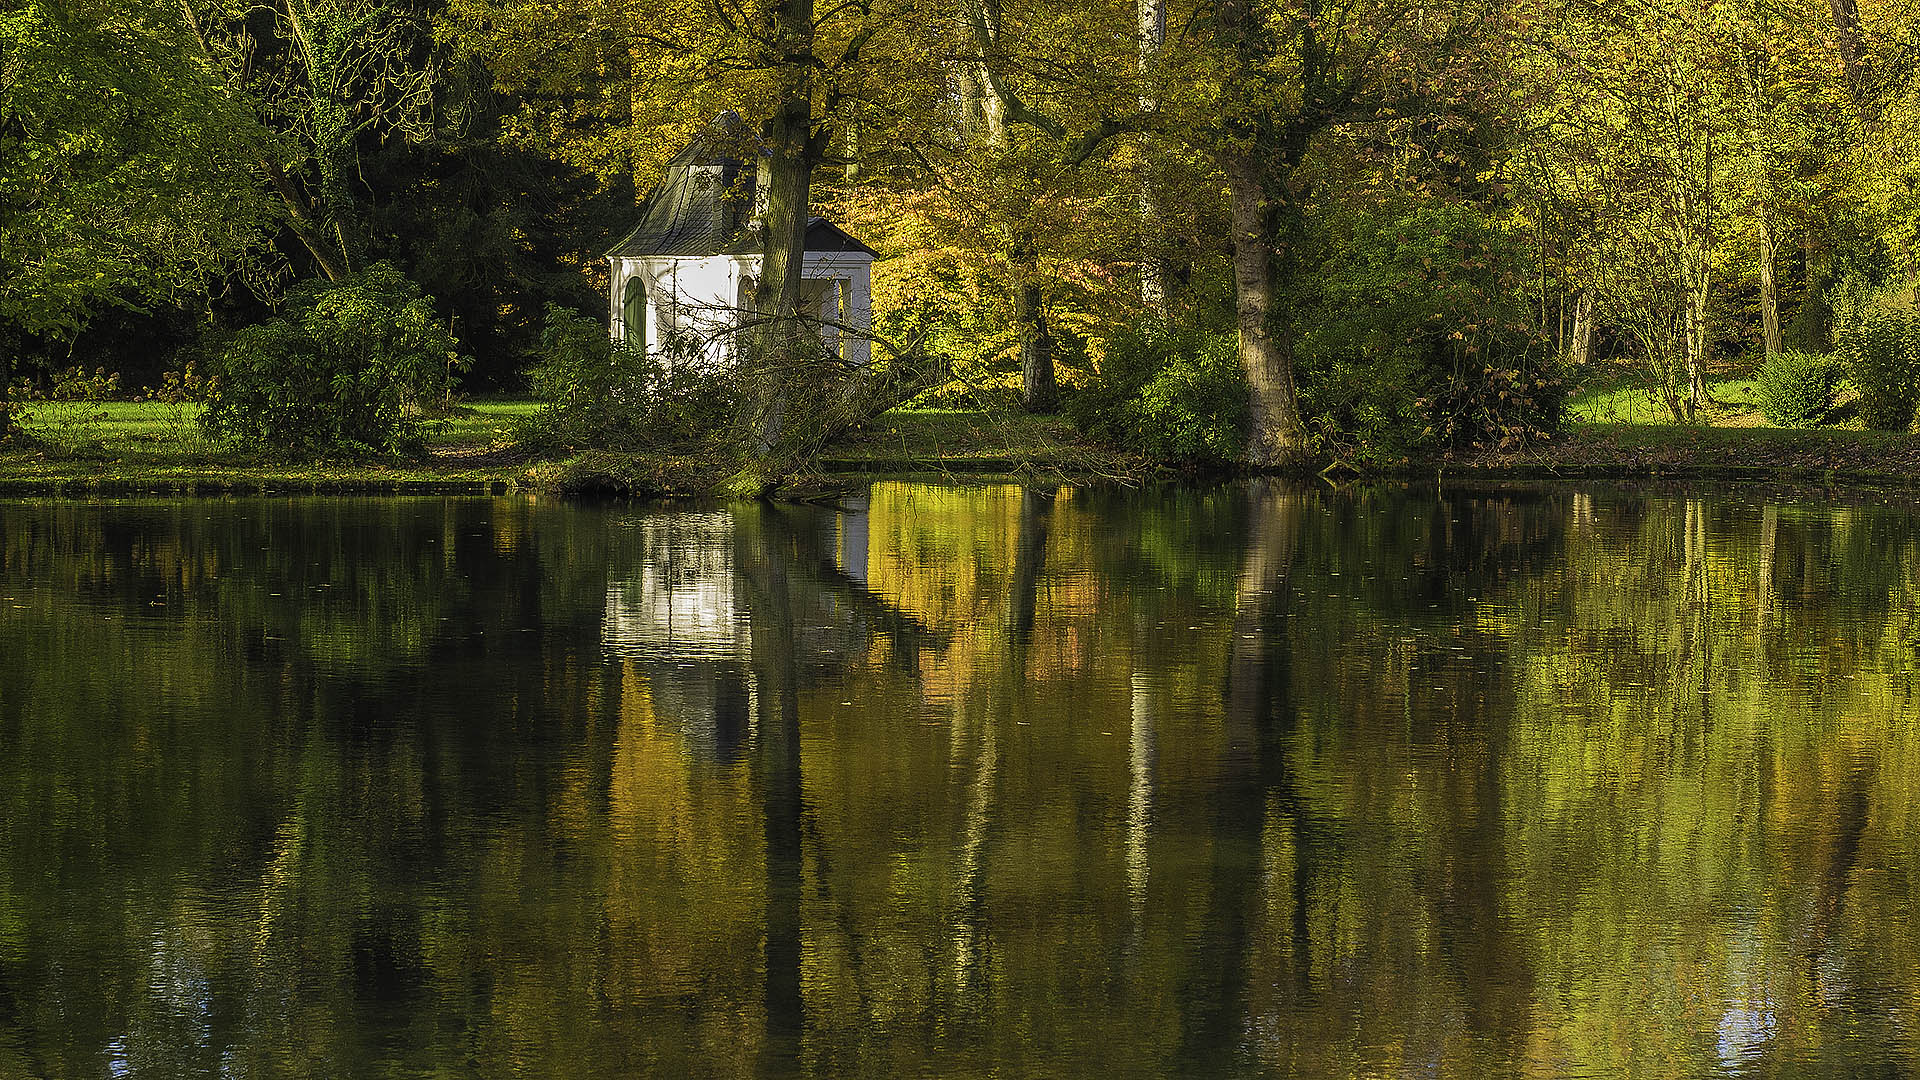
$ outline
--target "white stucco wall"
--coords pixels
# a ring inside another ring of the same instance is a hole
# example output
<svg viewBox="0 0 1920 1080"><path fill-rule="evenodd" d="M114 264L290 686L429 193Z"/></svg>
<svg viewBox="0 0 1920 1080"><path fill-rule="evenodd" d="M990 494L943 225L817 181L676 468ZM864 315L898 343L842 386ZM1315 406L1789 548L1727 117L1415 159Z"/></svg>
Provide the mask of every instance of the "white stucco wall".
<svg viewBox="0 0 1920 1080"><path fill-rule="evenodd" d="M630 334L624 318L624 302L628 281L638 277L647 289L645 328L648 351L654 354L662 350L670 330L698 341L703 354L714 363L730 363L735 354L734 330L739 324L742 281L758 277L762 257L721 255L701 258L670 257L610 258L610 333L615 341L626 341ZM871 360L871 257L862 252L807 252L803 259L802 280L837 282L822 294L818 311L823 339L850 363L864 368Z"/></svg>

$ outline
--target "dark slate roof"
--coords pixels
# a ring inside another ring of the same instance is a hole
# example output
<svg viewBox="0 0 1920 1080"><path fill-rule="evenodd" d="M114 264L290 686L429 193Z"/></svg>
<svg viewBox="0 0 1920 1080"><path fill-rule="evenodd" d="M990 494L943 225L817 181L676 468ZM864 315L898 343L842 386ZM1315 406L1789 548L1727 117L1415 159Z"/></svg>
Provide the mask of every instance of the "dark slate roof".
<svg viewBox="0 0 1920 1080"><path fill-rule="evenodd" d="M666 163L661 182L641 205L639 223L607 253L607 257L703 256L751 250L759 245L748 232L758 160L766 152L735 113L725 112ZM812 216L807 223L805 249L811 251L856 251L874 255L871 249L824 219Z"/></svg>
<svg viewBox="0 0 1920 1080"><path fill-rule="evenodd" d="M878 253L823 217L809 217L804 237L804 250L812 252L858 252L877 257Z"/></svg>

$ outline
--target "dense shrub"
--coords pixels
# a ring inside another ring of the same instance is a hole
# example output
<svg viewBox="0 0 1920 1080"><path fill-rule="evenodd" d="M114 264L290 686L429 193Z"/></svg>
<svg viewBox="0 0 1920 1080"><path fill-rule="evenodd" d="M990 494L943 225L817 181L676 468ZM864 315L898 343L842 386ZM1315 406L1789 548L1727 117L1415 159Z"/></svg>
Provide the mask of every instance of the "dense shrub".
<svg viewBox="0 0 1920 1080"><path fill-rule="evenodd" d="M1903 431L1912 426L1920 394L1920 318L1912 308L1911 293L1905 289L1873 291L1853 281L1835 291L1835 347L1859 395L1859 412L1866 428Z"/></svg>
<svg viewBox="0 0 1920 1080"><path fill-rule="evenodd" d="M1796 350L1788 350L1769 358L1756 373L1756 398L1762 413L1770 423L1782 427L1815 427L1825 422L1833 405L1839 373L1836 366L1828 357Z"/></svg>
<svg viewBox="0 0 1920 1080"><path fill-rule="evenodd" d="M211 438L243 441L302 455L345 453L416 453L422 448L428 410L443 403L461 359L456 342L420 288L390 266L379 264L339 282L308 282L291 289L280 317L242 330L211 357L200 425Z"/></svg>
<svg viewBox="0 0 1920 1080"><path fill-rule="evenodd" d="M1090 385L1070 401L1069 410L1082 428L1161 461L1193 465L1220 465L1236 460L1245 444L1248 419L1247 388L1238 360L1235 335L1194 328L1127 329L1108 341L1104 361Z"/></svg>
<svg viewBox="0 0 1920 1080"><path fill-rule="evenodd" d="M738 395L733 373L715 367L686 342L653 356L622 342L612 342L602 322L550 303L541 340L541 350L529 373L532 391L545 405L519 433L522 443L543 448L588 448L654 449L710 442L731 432Z"/></svg>
<svg viewBox="0 0 1920 1080"><path fill-rule="evenodd" d="M1508 227L1469 205L1427 204L1344 218L1345 231L1321 239L1322 272L1313 276L1296 360L1302 404L1323 453L1358 463L1382 463L1430 449L1505 448L1557 431L1564 417L1564 388L1552 350L1540 339L1523 290L1528 258L1526 246Z"/></svg>

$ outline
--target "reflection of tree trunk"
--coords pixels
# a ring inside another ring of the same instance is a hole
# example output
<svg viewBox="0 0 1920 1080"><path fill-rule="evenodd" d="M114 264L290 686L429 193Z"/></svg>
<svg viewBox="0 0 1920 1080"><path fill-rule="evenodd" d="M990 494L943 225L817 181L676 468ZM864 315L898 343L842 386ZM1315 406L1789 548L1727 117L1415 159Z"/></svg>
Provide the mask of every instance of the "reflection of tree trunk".
<svg viewBox="0 0 1920 1080"><path fill-rule="evenodd" d="M1019 510L1018 531L1011 576L1010 623L1014 646L1023 648L1031 643L1037 603L1037 586L1044 564L1050 516L1057 489L1023 488Z"/></svg>
<svg viewBox="0 0 1920 1080"><path fill-rule="evenodd" d="M1805 956L1808 967L1808 980L1823 996L1844 994L1847 987L1830 985L1833 977L1821 961L1834 947L1835 928L1842 925L1852 875L1859 862L1860 847L1867 825L1870 810L1868 766L1856 762L1848 768L1841 788L1829 805L1833 829L1829 847L1815 855L1821 862L1819 877L1811 883L1814 895L1812 925L1808 926Z"/></svg>
<svg viewBox="0 0 1920 1080"><path fill-rule="evenodd" d="M1503 716L1467 717L1463 736L1478 734L1486 739L1485 751L1465 766L1442 771L1443 806L1473 808L1473 812L1439 827L1435 842L1438 857L1437 880L1426 889L1439 950L1459 985L1470 1029L1485 1041L1506 1051L1499 1059L1512 1060L1529 1031L1535 996L1531 940L1513 925L1501 884L1509 879L1500 769L1505 761L1507 718ZM1456 702L1472 702L1473 694L1459 694Z"/></svg>
<svg viewBox="0 0 1920 1080"><path fill-rule="evenodd" d="M1778 507L1769 503L1762 510L1759 560L1756 575L1756 643L1770 623L1774 597L1773 573L1777 546L1778 522Z"/></svg>
<svg viewBox="0 0 1920 1080"><path fill-rule="evenodd" d="M1155 712L1151 686L1143 675L1136 671L1130 680L1129 792L1127 834L1127 862L1133 933L1139 934L1144 913L1150 865L1147 856L1147 840L1152 812Z"/></svg>
<svg viewBox="0 0 1920 1080"><path fill-rule="evenodd" d="M954 972L957 995L961 1004L971 1000L977 978L987 966L990 944L985 895L986 889L985 842L994 812L996 782L999 771L995 724L1007 710L992 709L976 718L979 729L977 751L967 786L964 832L956 875L958 886L951 938L955 950ZM1008 679L1001 684L1009 692L1017 694L1023 683L1018 679Z"/></svg>
<svg viewBox="0 0 1920 1080"><path fill-rule="evenodd" d="M1270 795L1276 795L1293 822L1293 960L1295 980L1304 988L1310 973L1307 904L1316 839L1305 826L1286 764L1284 738L1294 725L1285 608L1298 521L1296 499L1263 482L1253 489L1249 537L1241 571L1225 692L1225 750L1214 790L1211 883L1206 925L1190 955L1188 976L1182 988L1182 1072L1211 1073L1237 1057L1244 1035L1252 910L1264 867L1263 830Z"/></svg>
<svg viewBox="0 0 1920 1080"><path fill-rule="evenodd" d="M765 1040L761 1049L760 1072L768 1077L796 1075L804 1017L800 969L801 919L801 844L802 792L796 644L786 561L785 529L777 511L753 507L736 511L737 565L744 579L751 612L751 666L756 684L759 765L762 773L766 903L764 1010Z"/></svg>

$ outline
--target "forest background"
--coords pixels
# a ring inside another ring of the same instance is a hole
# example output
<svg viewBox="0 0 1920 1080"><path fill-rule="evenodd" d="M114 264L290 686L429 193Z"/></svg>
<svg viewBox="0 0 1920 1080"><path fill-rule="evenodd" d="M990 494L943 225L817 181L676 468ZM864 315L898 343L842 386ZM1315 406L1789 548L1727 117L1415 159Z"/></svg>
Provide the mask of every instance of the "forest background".
<svg viewBox="0 0 1920 1080"><path fill-rule="evenodd" d="M1837 393L1865 426L1910 429L1920 384L1920 4L1913 0L1095 0L184 0L5 0L0 28L0 436L49 398L145 393L198 401L207 435L271 452L418 449L410 421L463 394L537 389L550 403L538 440L565 449L706 436L755 482L777 478L844 430L897 401L1070 415L1079 428L1162 460L1277 466L1333 460L1363 465L1547 439L1564 421L1564 387L1602 362L1623 365L1676 422L1701 418L1718 372L1757 371L1763 408L1776 423L1832 422ZM767 259L743 364L724 386L697 386L604 344L606 249L630 224L665 160L725 109L740 112L771 178L760 223ZM807 213L825 212L876 249L873 394L847 394L806 348L795 257Z"/></svg>

